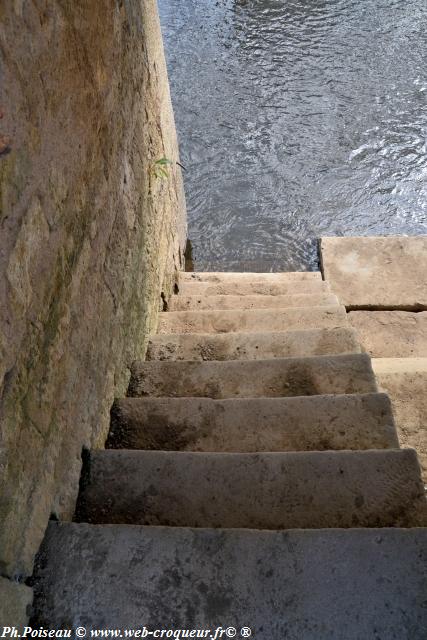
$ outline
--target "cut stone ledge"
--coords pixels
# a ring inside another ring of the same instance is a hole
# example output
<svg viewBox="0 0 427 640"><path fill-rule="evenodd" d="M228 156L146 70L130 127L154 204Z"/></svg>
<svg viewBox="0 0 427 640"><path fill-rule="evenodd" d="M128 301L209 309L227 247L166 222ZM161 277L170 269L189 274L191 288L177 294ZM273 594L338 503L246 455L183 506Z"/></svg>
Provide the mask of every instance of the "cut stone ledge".
<svg viewBox="0 0 427 640"><path fill-rule="evenodd" d="M383 311L353 311L348 314L349 322L357 332L360 341L365 351L369 353L373 358L398 358L427 357L427 312Z"/></svg>
<svg viewBox="0 0 427 640"><path fill-rule="evenodd" d="M354 237L323 237L320 241L320 255L324 278L330 283L332 291L348 309L391 309L414 310L427 309L427 235L422 236Z"/></svg>
<svg viewBox="0 0 427 640"><path fill-rule="evenodd" d="M379 386L388 393L392 402L400 444L403 447L413 447L417 452L422 469L422 473L425 485L427 486L427 358L383 358L381 359L373 359L372 364Z"/></svg>

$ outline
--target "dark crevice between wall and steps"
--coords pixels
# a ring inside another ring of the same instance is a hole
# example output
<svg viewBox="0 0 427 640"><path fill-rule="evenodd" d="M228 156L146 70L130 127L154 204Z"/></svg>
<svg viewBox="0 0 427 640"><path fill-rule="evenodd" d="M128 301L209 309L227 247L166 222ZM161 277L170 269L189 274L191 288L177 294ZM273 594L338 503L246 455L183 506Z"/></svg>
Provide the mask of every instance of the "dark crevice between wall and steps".
<svg viewBox="0 0 427 640"><path fill-rule="evenodd" d="M185 265L185 271L188 272L194 272L194 264L193 251L192 244L190 239L187 239L184 255Z"/></svg>
<svg viewBox="0 0 427 640"><path fill-rule="evenodd" d="M82 460L82 468L79 483L79 490L75 512L73 520L75 522L80 522L85 519L83 514L86 512L86 505L83 497L81 497L85 495L85 488L89 482L90 478L90 469L91 459L90 450L83 447L81 456Z"/></svg>
<svg viewBox="0 0 427 640"><path fill-rule="evenodd" d="M401 311L417 313L422 312L427 310L427 305L421 304L417 304L415 305L348 305L345 307L347 312L356 311Z"/></svg>

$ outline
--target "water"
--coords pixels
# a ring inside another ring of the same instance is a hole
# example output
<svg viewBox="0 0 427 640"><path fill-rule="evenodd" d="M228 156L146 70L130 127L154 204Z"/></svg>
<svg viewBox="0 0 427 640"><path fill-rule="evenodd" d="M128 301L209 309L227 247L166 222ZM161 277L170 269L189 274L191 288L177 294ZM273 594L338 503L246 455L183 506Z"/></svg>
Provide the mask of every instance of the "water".
<svg viewBox="0 0 427 640"><path fill-rule="evenodd" d="M159 0L182 162L186 167L185 180L190 230L196 270L293 270L317 268L316 238L325 235L427 234L427 0Z"/></svg>

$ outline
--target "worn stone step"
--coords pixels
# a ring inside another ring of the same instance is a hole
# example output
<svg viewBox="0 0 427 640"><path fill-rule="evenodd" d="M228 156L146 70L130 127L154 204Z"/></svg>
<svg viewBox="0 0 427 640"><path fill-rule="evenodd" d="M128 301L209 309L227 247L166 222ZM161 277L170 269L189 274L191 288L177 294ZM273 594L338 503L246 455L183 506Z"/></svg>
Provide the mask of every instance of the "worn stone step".
<svg viewBox="0 0 427 640"><path fill-rule="evenodd" d="M425 606L427 529L374 529L265 531L201 529L115 525L109 526L51 522L36 565L34 579L36 596L33 626L59 629L89 621L91 629L140 629L145 626L147 630L210 629L212 639L218 626L237 628L237 638L245 626L251 629L251 637L269 640L425 640L427 617Z"/></svg>
<svg viewBox="0 0 427 640"><path fill-rule="evenodd" d="M390 401L386 394L366 394L280 398L263 398L216 400L205 398L125 398L116 401L112 411L112 423L106 447L111 448L216 452L253 452L331 450L352 450L400 448L394 424Z"/></svg>
<svg viewBox="0 0 427 640"><path fill-rule="evenodd" d="M195 282L226 283L233 282L252 283L256 282L265 283L283 283L299 281L304 281L323 280L320 271L306 271L302 272L236 272L181 272L179 275L179 282Z"/></svg>
<svg viewBox="0 0 427 640"><path fill-rule="evenodd" d="M361 348L354 330L348 327L339 327L330 329L316 329L297 331L253 333L242 333L238 332L223 334L158 334L150 337L146 356L147 360L197 360L201 361L218 360L253 360L305 356L328 355L350 353L361 353Z"/></svg>
<svg viewBox="0 0 427 640"><path fill-rule="evenodd" d="M77 520L94 523L118 523L175 526L274 529L299 528L417 526L422 524L426 505L418 461L414 449L396 450L341 451L282 453L218 453L112 450L92 451L84 470L77 511Z"/></svg>
<svg viewBox="0 0 427 640"><path fill-rule="evenodd" d="M370 393L378 391L369 356L365 354L352 354L350 355L322 356L302 358L281 358L266 360L248 361L238 360L222 362L218 361L199 362L179 361L142 361L133 364L128 396L177 397L209 397L219 399L231 397L275 397L304 396L330 394Z"/></svg>
<svg viewBox="0 0 427 640"><path fill-rule="evenodd" d="M249 309L265 308L274 309L327 306L339 304L337 297L331 293L326 293L283 295L270 296L266 295L219 295L215 296L179 295L174 295L169 302L168 311L218 310Z"/></svg>
<svg viewBox="0 0 427 640"><path fill-rule="evenodd" d="M206 296L215 295L289 295L302 294L325 293L330 292L330 287L328 283L319 279L313 279L309 280L295 280L283 281L279 283L274 282L246 281L229 281L220 283L204 282L194 280L188 281L180 281L179 286L179 295L202 295Z"/></svg>
<svg viewBox="0 0 427 640"><path fill-rule="evenodd" d="M178 311L159 313L158 333L211 333L285 331L324 328L330 328L338 326L346 326L348 323L345 308L339 305L311 308L265 309L235 310L222 310Z"/></svg>

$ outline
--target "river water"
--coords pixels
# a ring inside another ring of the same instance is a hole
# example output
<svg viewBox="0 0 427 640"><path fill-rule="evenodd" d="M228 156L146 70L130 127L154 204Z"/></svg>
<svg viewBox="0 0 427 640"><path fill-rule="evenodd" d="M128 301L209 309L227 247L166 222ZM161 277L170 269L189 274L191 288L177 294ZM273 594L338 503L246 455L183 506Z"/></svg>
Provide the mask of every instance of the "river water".
<svg viewBox="0 0 427 640"><path fill-rule="evenodd" d="M317 268L317 238L323 235L427 234L427 0L159 0L172 94L184 172L190 231L196 270L301 270Z"/></svg>

